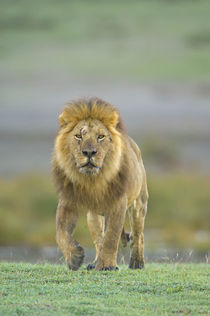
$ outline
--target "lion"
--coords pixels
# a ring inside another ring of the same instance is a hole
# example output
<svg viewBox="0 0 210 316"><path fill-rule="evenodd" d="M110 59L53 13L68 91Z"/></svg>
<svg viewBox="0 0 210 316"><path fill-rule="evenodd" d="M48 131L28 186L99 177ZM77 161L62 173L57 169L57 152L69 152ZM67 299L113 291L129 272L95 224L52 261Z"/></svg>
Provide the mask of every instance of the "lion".
<svg viewBox="0 0 210 316"><path fill-rule="evenodd" d="M82 265L84 258L84 250L74 238L73 233L77 223L79 213L84 210L87 214L87 222L96 250L95 260L87 266L87 269L106 270L118 270L117 263L117 255L120 238L125 242L128 236L123 229L127 210L128 211L131 227L130 239L131 245L129 268L134 269L140 269L144 267L144 237L143 233L145 216L147 211L148 194L145 170L138 145L127 134L119 112L116 107L98 98L88 98L70 102L64 109L59 117L60 127L56 138L52 161L52 172L59 199L56 216L56 241L64 256L69 269L76 270Z"/></svg>

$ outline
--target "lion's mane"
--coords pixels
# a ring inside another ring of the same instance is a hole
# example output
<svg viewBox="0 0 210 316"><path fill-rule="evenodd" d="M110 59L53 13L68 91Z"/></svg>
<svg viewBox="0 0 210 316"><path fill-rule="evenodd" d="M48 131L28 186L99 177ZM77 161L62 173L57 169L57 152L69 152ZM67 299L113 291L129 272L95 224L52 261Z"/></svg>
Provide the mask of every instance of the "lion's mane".
<svg viewBox="0 0 210 316"><path fill-rule="evenodd" d="M64 109L59 118L60 128L56 139L52 162L52 172L56 188L62 200L68 203L83 205L92 209L96 208L103 203L103 206L107 207L111 204L115 203L124 194L127 189L128 184L129 164L129 144L127 134L124 128L119 112L114 106L98 98L92 98L88 99L82 99L69 103ZM68 135L72 130L80 121L84 121L90 119L101 121L110 132L113 144L113 149L109 154L99 174L94 177L87 176L79 173L74 163L71 159L71 150L66 143Z"/></svg>

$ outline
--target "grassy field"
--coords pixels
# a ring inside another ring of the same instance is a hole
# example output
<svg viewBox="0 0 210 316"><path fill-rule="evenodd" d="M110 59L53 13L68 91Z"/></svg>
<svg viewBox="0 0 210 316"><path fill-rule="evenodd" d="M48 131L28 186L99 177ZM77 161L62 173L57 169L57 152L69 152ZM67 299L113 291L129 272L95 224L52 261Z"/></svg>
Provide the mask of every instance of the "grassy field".
<svg viewBox="0 0 210 316"><path fill-rule="evenodd" d="M120 266L120 272L104 272L86 271L84 266L78 272L72 272L68 271L66 266L62 265L39 265L8 263L0 263L1 276L0 289L0 315L207 315L209 311L208 299L209 289L207 280L210 270L207 264L188 265L180 264L147 264L145 269L140 271L133 271L124 266Z"/></svg>
<svg viewBox="0 0 210 316"><path fill-rule="evenodd" d="M210 67L210 22L209 18L210 4L208 0L195 1L191 0L185 1L141 0L121 1L117 0L99 1L92 0L70 1L63 0L59 1L44 0L30 1L26 0L16 1L0 1L1 8L0 17L1 36L0 65L2 73L6 74L6 78L19 78L43 76L67 74L74 77L87 76L100 76L137 80L154 80L158 79L165 80L171 79L176 80L193 80L200 81L209 79Z"/></svg>

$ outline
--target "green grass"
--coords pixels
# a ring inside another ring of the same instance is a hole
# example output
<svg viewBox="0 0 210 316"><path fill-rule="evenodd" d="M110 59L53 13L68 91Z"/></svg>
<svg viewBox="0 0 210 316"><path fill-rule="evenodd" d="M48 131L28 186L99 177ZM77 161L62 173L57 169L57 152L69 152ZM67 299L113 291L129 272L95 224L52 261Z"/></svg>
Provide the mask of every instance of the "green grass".
<svg viewBox="0 0 210 316"><path fill-rule="evenodd" d="M100 1L91 0L69 1L64 0L58 1L44 0L28 1L30 0L10 1L0 0L1 9L0 16L1 40L0 49L0 68L5 74L17 77L39 76L53 74L66 74L72 76L101 76L136 80L141 79L146 80L157 79L205 80L210 78L210 21L209 17L210 5L209 0L167 1L162 0Z"/></svg>
<svg viewBox="0 0 210 316"><path fill-rule="evenodd" d="M104 272L86 271L84 266L78 272L72 272L68 271L66 266L62 265L38 265L10 263L0 263L1 276L0 289L0 315L139 315L207 315L209 311L209 301L208 297L209 293L209 288L207 280L210 270L208 264L147 264L145 269L140 271L129 270L126 266L121 266L119 272Z"/></svg>

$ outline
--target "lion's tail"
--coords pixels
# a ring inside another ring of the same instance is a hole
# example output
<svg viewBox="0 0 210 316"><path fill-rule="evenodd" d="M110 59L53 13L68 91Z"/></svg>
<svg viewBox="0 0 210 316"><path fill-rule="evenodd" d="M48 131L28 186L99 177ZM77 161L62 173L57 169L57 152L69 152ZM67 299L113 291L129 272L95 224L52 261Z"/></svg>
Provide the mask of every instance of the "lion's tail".
<svg viewBox="0 0 210 316"><path fill-rule="evenodd" d="M130 233L125 232L124 228L123 228L121 236L121 239L123 247L126 247L128 242L130 241Z"/></svg>

